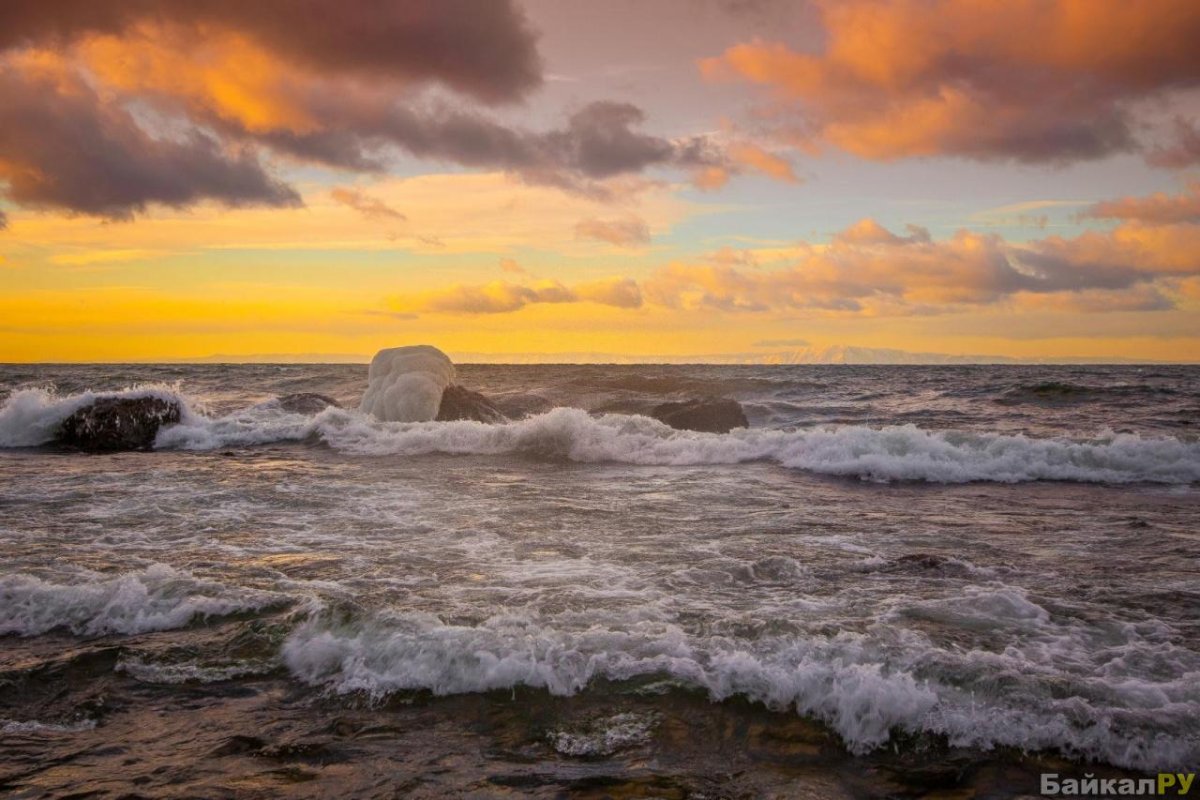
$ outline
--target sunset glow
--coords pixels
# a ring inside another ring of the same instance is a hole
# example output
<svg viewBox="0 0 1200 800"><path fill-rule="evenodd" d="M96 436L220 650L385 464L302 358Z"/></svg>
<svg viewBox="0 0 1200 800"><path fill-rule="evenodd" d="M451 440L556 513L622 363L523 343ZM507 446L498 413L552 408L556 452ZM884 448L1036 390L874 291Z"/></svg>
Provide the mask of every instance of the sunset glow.
<svg viewBox="0 0 1200 800"><path fill-rule="evenodd" d="M0 361L117 361L196 359L362 360L394 343L434 341L457 359L774 361L797 349L840 345L1014 358L1200 361L1200 6L1193 2L871 0L801 3L410 2L378 15L319 4L300 14L280 3L155 2L132 4L17 3L0 15Z"/></svg>

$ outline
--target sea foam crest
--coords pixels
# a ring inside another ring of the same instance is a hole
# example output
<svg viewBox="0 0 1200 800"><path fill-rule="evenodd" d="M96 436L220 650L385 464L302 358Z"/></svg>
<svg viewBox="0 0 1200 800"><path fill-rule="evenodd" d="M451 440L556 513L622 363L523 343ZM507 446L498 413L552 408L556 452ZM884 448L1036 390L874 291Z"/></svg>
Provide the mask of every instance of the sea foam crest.
<svg viewBox="0 0 1200 800"><path fill-rule="evenodd" d="M75 411L100 399L116 397L131 399L153 397L180 404L183 420L199 421L187 400L180 392L178 385L148 384L112 392L98 392L88 391L64 396L45 388L27 388L14 391L0 407L0 447L32 447L52 442L61 424Z"/></svg>
<svg viewBox="0 0 1200 800"><path fill-rule="evenodd" d="M667 676L680 685L705 690L714 701L740 695L777 710L790 710L822 720L838 733L852 752L864 753L889 742L894 732L944 735L954 747L1051 749L1136 769L1176 769L1196 762L1200 748L1193 721L1200 708L1200 688L1196 684L1197 654L1168 641L1173 635L1121 623L1093 628L1077 621L1057 621L1019 589L994 585L969 592L961 624L976 625L982 618L1024 629L1001 651L939 646L921 632L883 621L863 632L783 636L750 641L691 633L669 622L614 618L582 628L515 613L493 616L474 626L447 624L433 616L417 613L351 620L316 614L292 632L282 650L284 663L298 679L336 693L361 693L378 698L397 691L425 690L441 695L530 687L565 696L582 691L593 681ZM945 613L953 598L913 612Z"/></svg>
<svg viewBox="0 0 1200 800"><path fill-rule="evenodd" d="M0 636L14 634L25 636L39 635L55 629L66 629L77 635L132 634L184 627L195 619L261 609L284 602L285 598L273 593L230 587L215 582L202 580L163 564L154 564L144 569L113 576L85 573L72 582L59 583L20 573L0 576Z"/></svg>
<svg viewBox="0 0 1200 800"><path fill-rule="evenodd" d="M352 411L330 408L313 417L248 412L214 420L196 418L160 431L157 447L207 449L318 437L336 450L356 455L513 454L581 462L609 462L642 465L704 465L765 461L818 473L880 481L915 480L943 483L1055 480L1109 483L1153 482L1184 483L1200 481L1200 442L1115 433L1088 440L928 430L911 425L887 426L844 425L794 430L742 429L723 435L674 430L648 417L614 414L595 417L579 409L559 408L528 419L493 426L472 422L385 423Z"/></svg>

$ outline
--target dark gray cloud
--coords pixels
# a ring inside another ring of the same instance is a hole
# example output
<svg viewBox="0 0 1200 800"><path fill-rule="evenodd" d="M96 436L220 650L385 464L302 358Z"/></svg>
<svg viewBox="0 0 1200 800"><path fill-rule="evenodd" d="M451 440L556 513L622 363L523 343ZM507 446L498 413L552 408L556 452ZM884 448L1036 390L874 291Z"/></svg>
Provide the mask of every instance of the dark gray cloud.
<svg viewBox="0 0 1200 800"><path fill-rule="evenodd" d="M0 176L7 184L7 196L23 206L56 208L115 219L127 219L153 203L180 206L211 199L233 206L260 204L279 206L299 205L298 193L269 175L254 155L245 150L228 152L213 138L194 130L175 138L157 138L148 134L125 108L104 102L81 80L65 87L51 79L31 77L8 67L0 67Z"/></svg>
<svg viewBox="0 0 1200 800"><path fill-rule="evenodd" d="M345 72L410 81L435 81L486 102L515 100L541 83L541 67L534 34L514 0L345 0L335 3L325 0L8 0L0 5L0 49L30 43L65 43L84 33L120 33L142 22L195 27L231 28L252 38L283 59L324 71Z"/></svg>
<svg viewBox="0 0 1200 800"><path fill-rule="evenodd" d="M318 0L147 0L100 2L77 0L16 0L0 4L0 50L29 45L67 49L74 40L94 32L119 35L133 48L158 29L183 48L225 29L251 38L277 63L280 102L305 120L297 125L291 117L244 119L215 94L181 80L180 87L95 86L101 75L69 71L53 80L10 59L0 85L0 177L10 198L21 204L124 219L155 203L179 206L210 198L234 205L253 203L285 205L300 202L295 191L267 174L257 155L265 153L350 171L383 172L398 153L469 168L507 171L523 180L602 198L612 196L605 180L661 166L693 171L715 166L728 175L738 170L710 137L667 138L643 132L644 112L632 104L603 101L582 106L557 130L537 131L506 124L479 110L476 104L518 100L542 80L535 36L513 0L362 0L334 4ZM167 137L152 134L145 123L147 108L177 134Z"/></svg>
<svg viewBox="0 0 1200 800"><path fill-rule="evenodd" d="M579 179L598 180L657 166L681 167L728 166L724 152L708 137L693 137L677 140L646 134L633 129L644 121L644 113L633 104L595 101L570 116L564 128L543 133L506 126L479 113L443 103L424 106L402 105L376 95L316 96L308 110L321 124L320 129L304 135L285 131L250 131L214 117L209 121L231 133L263 143L297 157L348 169L381 169L386 162L386 149L393 146L418 158L440 160L470 167L508 170L532 177L567 184Z"/></svg>
<svg viewBox="0 0 1200 800"><path fill-rule="evenodd" d="M1174 121L1173 138L1171 142L1148 152L1146 159L1149 164L1160 167L1181 169L1200 164L1200 129L1191 121L1179 118Z"/></svg>
<svg viewBox="0 0 1200 800"><path fill-rule="evenodd" d="M562 129L540 132L507 126L477 112L445 103L406 105L377 94L313 92L307 112L320 123L316 131L300 134L285 130L251 131L210 111L204 121L228 136L263 145L297 158L339 168L373 171L384 170L392 148L416 157L474 168L505 170L530 182L554 185L568 190L603 195L605 190L595 182L620 175L638 173L650 167L672 167L688 170L714 165L736 172L722 148L703 135L674 140L634 130L644 121L644 113L634 104L594 101L571 115Z"/></svg>

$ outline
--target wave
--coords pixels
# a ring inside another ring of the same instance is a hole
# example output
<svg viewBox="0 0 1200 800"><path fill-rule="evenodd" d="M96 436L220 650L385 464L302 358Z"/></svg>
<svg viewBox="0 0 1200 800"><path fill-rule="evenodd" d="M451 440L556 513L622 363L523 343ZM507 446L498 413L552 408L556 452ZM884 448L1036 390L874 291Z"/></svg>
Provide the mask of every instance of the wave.
<svg viewBox="0 0 1200 800"><path fill-rule="evenodd" d="M310 415L286 411L276 403L265 403L213 418L192 409L201 408L173 386L153 385L106 393L88 392L62 397L43 389L17 390L0 409L0 447L35 446L51 442L60 423L77 409L101 397L158 397L181 404L182 422L159 431L157 449L208 450L291 441L315 440L350 455L370 456L442 454L514 455L581 462L665 466L686 466L769 462L797 470L876 481L923 481L936 483L1057 481L1185 484L1200 481L1200 442L1180 438L1107 433L1090 439L1051 438L925 429L911 424L884 426L849 424L796 429L741 429L723 435L678 431L640 414L592 414L576 408L556 408L518 421L486 425L470 421L402 423L382 422L356 410L332 408Z"/></svg>
<svg viewBox="0 0 1200 800"><path fill-rule="evenodd" d="M596 417L577 409L559 408L538 416L506 424L488 425L474 422L384 423L350 411L330 408L312 417L251 412L213 420L198 417L159 432L157 447L204 450L291 440L319 439L340 452L365 456L443 454L518 455L591 463L608 462L641 465L708 465L763 461L817 473L879 481L922 481L944 483L986 481L1011 483L1044 480L1114 483L1152 482L1182 484L1200 481L1200 442L1115 433L1088 440L928 430L909 425L879 427L848 425L792 430L743 429L722 435L677 431L644 416L611 414Z"/></svg>
<svg viewBox="0 0 1200 800"><path fill-rule="evenodd" d="M137 399L151 397L178 403L185 421L198 419L191 403L180 392L177 384L145 384L119 391L103 392L89 391L63 396L47 388L27 388L14 391L0 408L0 448L31 447L47 444L54 440L62 423L77 410L105 398Z"/></svg>
<svg viewBox="0 0 1200 800"><path fill-rule="evenodd" d="M0 719L0 734L8 735L70 734L92 730L96 727L96 721L89 719L68 723L51 723L32 720L23 721Z"/></svg>
<svg viewBox="0 0 1200 800"><path fill-rule="evenodd" d="M216 582L202 580L163 564L154 564L142 570L111 577L93 573L84 573L76 582L56 583L22 573L0 576L0 635L36 636L57 629L67 630L77 635L133 634L181 628L197 619L223 616L280 605L285 599L274 593L229 587Z"/></svg>
<svg viewBox="0 0 1200 800"><path fill-rule="evenodd" d="M1058 623L1019 590L999 585L959 599L931 602L911 613L937 615L962 625L994 624L1012 640L997 651L939 647L922 633L881 620L865 632L764 638L756 641L690 633L665 621L608 618L582 626L512 613L488 618L476 626L451 625L433 616L416 613L358 620L319 614L302 623L284 643L282 658L299 680L337 694L363 694L377 700L395 692L424 691L445 695L531 687L557 695L576 695L597 681L630 681L666 678L677 685L704 691L715 701L741 696L778 711L792 711L821 720L838 733L850 751L861 755L889 743L896 733L944 736L953 747L1053 750L1135 769L1173 769L1196 762L1200 747L1192 722L1200 709L1197 656L1133 625L1089 629L1077 623ZM1135 675L1133 660L1148 667Z"/></svg>
<svg viewBox="0 0 1200 800"><path fill-rule="evenodd" d="M1135 401L1179 394L1176 390L1168 387L1139 384L1113 384L1102 386L1088 385L1057 381L1046 381L1037 383L1014 386L995 398L995 402L1004 405L1032 404L1037 405L1064 405L1108 401Z"/></svg>

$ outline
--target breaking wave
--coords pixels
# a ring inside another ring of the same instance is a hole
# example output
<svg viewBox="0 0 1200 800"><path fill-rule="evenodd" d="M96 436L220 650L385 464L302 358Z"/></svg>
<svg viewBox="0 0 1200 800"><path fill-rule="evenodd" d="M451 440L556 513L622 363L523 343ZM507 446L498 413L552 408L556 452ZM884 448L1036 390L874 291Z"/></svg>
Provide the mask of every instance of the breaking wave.
<svg viewBox="0 0 1200 800"><path fill-rule="evenodd" d="M316 439L343 453L366 456L442 454L514 454L589 463L606 462L640 465L706 465L763 461L817 473L879 481L926 481L935 483L1054 481L1113 483L1153 482L1182 484L1200 481L1200 443L1169 437L1145 437L1134 434L1112 434L1089 440L927 430L911 425L884 426L844 425L792 430L744 429L722 435L677 431L644 416L613 414L595 417L579 409L559 408L535 417L494 426L471 422L383 423L353 412L331 408L313 417L249 413L213 420L198 418L160 432L157 447L205 450L289 440Z"/></svg>
<svg viewBox="0 0 1200 800"><path fill-rule="evenodd" d="M84 392L63 396L47 388L25 388L13 392L0 407L0 448L33 447L52 442L61 424L78 409L105 398L122 398L131 399L153 397L179 404L184 420L198 420L187 400L175 385L149 384L113 392Z"/></svg>
<svg viewBox="0 0 1200 800"><path fill-rule="evenodd" d="M514 613L490 617L476 626L450 625L433 616L415 613L357 620L318 614L299 626L284 644L283 661L297 679L337 694L362 694L379 699L396 692L425 691L445 695L529 687L564 696L584 691L596 680L624 681L667 678L678 686L705 691L715 702L736 696L819 719L836 731L853 753L862 754L889 743L895 733L942 735L954 746L988 749L1005 745L1029 751L1049 749L1137 769L1169 769L1195 762L1200 749L1191 721L1200 710L1196 655L1169 643L1160 631L1113 623L1097 630L1073 622L1056 622L1020 590L1002 585L975 592L959 601L935 601L910 613L958 615L959 624L1011 625L1012 644L997 651L938 646L921 633L890 624L885 618L864 633L775 637L752 641L691 633L669 622L634 618L553 625L547 620ZM1152 679L1125 664L1133 652L1171 677Z"/></svg>
<svg viewBox="0 0 1200 800"><path fill-rule="evenodd" d="M156 443L157 449L208 450L292 441L319 441L338 451L357 456L417 456L427 454L515 455L590 463L679 466L772 462L787 468L874 481L923 481L936 483L1057 481L1185 484L1200 481L1200 442L1179 437L1108 433L1091 438L1039 437L922 428L911 424L883 426L848 424L791 429L753 428L719 435L676 430L643 415L614 413L598 415L574 408L558 408L517 421L487 425L474 422L384 422L354 409L329 408L315 414L294 413L265 402L224 416L209 417L192 409L201 408L172 386L154 385L107 393L86 392L63 397L43 389L18 389L0 408L0 447L27 447L51 443L61 422L77 409L101 397L157 397L180 404L183 422L160 430Z"/></svg>
<svg viewBox="0 0 1200 800"><path fill-rule="evenodd" d="M273 593L230 587L215 582L202 580L163 564L154 564L142 570L114 576L87 573L71 583L56 583L26 574L0 575L0 635L36 636L60 628L78 635L133 634L181 628L195 620L263 609L284 602L281 596Z"/></svg>

